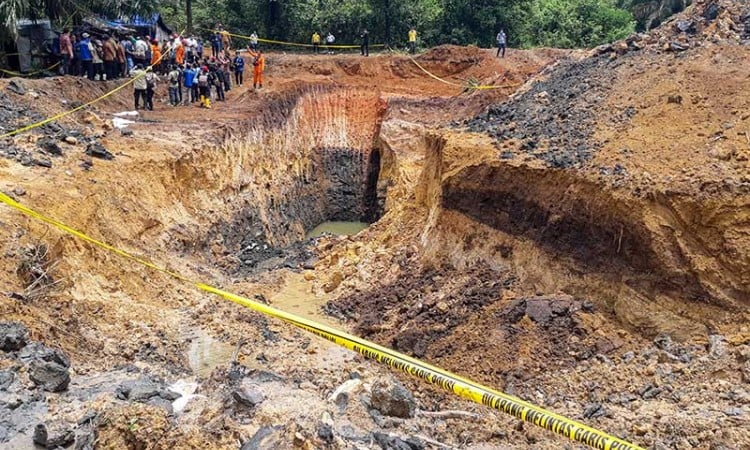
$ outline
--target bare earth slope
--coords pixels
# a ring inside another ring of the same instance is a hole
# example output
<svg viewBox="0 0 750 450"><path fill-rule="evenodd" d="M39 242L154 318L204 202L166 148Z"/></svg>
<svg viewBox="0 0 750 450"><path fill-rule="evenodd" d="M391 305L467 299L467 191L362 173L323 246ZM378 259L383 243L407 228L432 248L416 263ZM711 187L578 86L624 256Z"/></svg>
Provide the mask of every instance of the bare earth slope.
<svg viewBox="0 0 750 450"><path fill-rule="evenodd" d="M742 3L698 4L656 32L588 52L512 51L501 61L489 50L445 46L417 58L430 71L459 85L469 79L506 88L474 92L434 80L403 56L354 57L270 54L267 90L255 93L242 86L212 109L158 107L133 119L132 136L111 128L112 113L130 109L129 89L53 126L4 140L0 148L0 190L79 229L192 277L340 327L650 448L742 449L750 443L750 289L750 185L748 161L748 48L741 44ZM27 340L60 349L70 358L71 385L59 393L47 392L29 377L34 361L51 357L33 344L0 353L0 447L29 448L36 423L71 431L78 444L110 448L435 448L434 440L454 448L565 448L564 439L412 381L320 340L117 258L1 207L0 322L19 321L31 331ZM3 126L7 130L99 95L115 85L61 78L22 82L27 92L19 96L0 79ZM399 380L415 397L416 417L398 418L377 402L379 382L393 387ZM305 232L324 220L376 220L357 236L304 240ZM99 143L115 156L109 161L83 155L86 147ZM676 28L679 20L693 20L688 33ZM462 415L429 414L440 410L466 410ZM331 397L340 386L349 393Z"/></svg>

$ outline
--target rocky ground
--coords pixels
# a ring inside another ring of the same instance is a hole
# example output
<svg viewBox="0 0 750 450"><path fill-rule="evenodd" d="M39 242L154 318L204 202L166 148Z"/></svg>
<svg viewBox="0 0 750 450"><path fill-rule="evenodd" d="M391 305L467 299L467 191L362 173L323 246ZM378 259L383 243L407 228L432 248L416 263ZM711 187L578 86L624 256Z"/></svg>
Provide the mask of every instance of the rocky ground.
<svg viewBox="0 0 750 450"><path fill-rule="evenodd" d="M114 128L116 114L131 109L128 91L37 130L4 139L0 147L0 191L99 238L200 281L344 329L652 449L742 449L750 446L750 332L747 307L750 300L750 205L746 103L749 78L742 2L697 3L656 31L586 52L512 51L501 61L489 50L445 46L418 57L421 65L454 83L502 84L502 89L475 92L438 82L424 74L407 57L384 55L373 57L269 54L267 91L236 88L210 111L157 105L156 111L139 113L125 129ZM559 437L393 372L330 343L102 251L6 208L0 208L4 238L0 255L0 448L347 448L368 449L473 448L582 448ZM7 131L99 96L116 85L66 78L0 81L1 131ZM358 235L306 239L304 233L325 220L378 220Z"/></svg>

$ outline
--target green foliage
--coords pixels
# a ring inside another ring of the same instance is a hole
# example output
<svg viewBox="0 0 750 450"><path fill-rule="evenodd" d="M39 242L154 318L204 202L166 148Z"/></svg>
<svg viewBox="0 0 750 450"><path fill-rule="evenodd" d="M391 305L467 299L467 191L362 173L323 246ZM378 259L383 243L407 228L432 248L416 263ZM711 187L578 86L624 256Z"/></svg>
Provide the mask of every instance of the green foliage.
<svg viewBox="0 0 750 450"><path fill-rule="evenodd" d="M523 46L541 46L567 48L590 47L622 38L633 32L635 28L635 22L630 12L616 8L610 0L536 0L533 5L523 42Z"/></svg>
<svg viewBox="0 0 750 450"><path fill-rule="evenodd" d="M511 47L549 46L562 47L590 47L625 36L634 29L634 20L629 12L616 6L614 2L643 5L647 0L382 0L192 0L195 31L207 36L217 23L221 23L232 32L247 35L255 31L262 37L296 42L309 43L313 32L318 31L322 36L330 30L341 44L358 43L363 28L369 29L371 43L385 43L401 48L405 45L409 28L413 26L418 30L420 47L451 43L463 45L472 44L488 47L495 46L495 37L500 28L505 29ZM186 28L185 0L172 0L164 3L160 10L168 24L179 30ZM0 0L0 4L7 1L32 1L28 0ZM669 0L675 2L687 0Z"/></svg>

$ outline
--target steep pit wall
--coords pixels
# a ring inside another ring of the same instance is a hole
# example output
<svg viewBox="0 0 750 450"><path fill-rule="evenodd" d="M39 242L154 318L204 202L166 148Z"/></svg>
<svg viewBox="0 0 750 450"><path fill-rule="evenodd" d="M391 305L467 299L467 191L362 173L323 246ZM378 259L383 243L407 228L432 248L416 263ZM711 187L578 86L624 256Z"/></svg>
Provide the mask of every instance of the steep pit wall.
<svg viewBox="0 0 750 450"><path fill-rule="evenodd" d="M229 132L219 152L231 160L231 184L226 186L226 196L231 198L232 216L216 223L208 232L204 243L219 243L223 253L239 253L244 265L255 266L258 262L278 254L278 250L301 240L310 229L325 221L376 221L382 213L383 205L377 194L377 184L380 168L380 152L375 146L385 105L377 93L360 90L311 88L296 94L293 103L285 97L268 106L269 114Z"/></svg>
<svg viewBox="0 0 750 450"><path fill-rule="evenodd" d="M742 258L742 225L746 219L741 199L718 199L700 202L675 196L640 198L608 188L573 171L552 169L538 165L508 162L482 156L494 152L482 139L446 135L427 147L425 167L418 189L418 199L429 211L429 220L421 237L428 259L465 267L480 261L500 269L511 268L520 275L521 285L533 291L552 292L561 291L593 300L618 315L621 321L651 334L666 331L683 338L705 336L711 311L736 310L748 304L746 258Z"/></svg>

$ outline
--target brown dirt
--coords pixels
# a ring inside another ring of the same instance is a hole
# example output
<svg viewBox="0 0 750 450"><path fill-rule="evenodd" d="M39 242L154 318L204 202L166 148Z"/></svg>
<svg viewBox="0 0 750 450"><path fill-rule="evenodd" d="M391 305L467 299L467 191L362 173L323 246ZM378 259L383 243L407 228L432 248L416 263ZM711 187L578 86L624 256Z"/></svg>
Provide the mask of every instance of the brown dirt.
<svg viewBox="0 0 750 450"><path fill-rule="evenodd" d="M597 147L592 159L576 168L553 169L514 140L499 143L487 135L449 126L501 101L522 101L535 84L556 77L555 61L576 64L585 54L548 50L510 53L501 61L489 50L445 46L419 57L425 68L456 83L470 78L511 88L469 93L429 78L404 56L332 56L268 55L267 89L258 93L239 87L211 110L159 106L131 127L135 136L122 136L108 125L109 113L130 109L129 89L61 123L100 140L117 157L112 161L94 160L91 170L81 170L82 144L62 144L64 153L50 170L0 158L0 190L25 189L20 200L94 236L164 264L191 277L255 298L267 300L282 289L291 271L304 271L312 300L359 334L633 441L656 448L746 448L748 430L750 237L744 97L750 73L738 63L749 56L745 47L727 44L692 50L688 58L649 54L612 58L617 81L591 112L600 119L592 133ZM273 371L286 380L263 385L270 400L251 412L238 409L229 395L235 384L228 363L200 382L202 396L186 414L173 418L157 407L120 401L107 394L86 405L100 413L97 428L101 448L235 448L266 425L285 425L274 441L279 447L350 448L358 440L346 436L344 424L358 431L389 430L404 437L420 433L459 448L554 448L565 444L557 437L407 380L421 409L468 409L481 415L475 422L419 418L386 426L373 421L361 401L339 414L326 397L354 371L363 376L366 388L388 371L319 340L100 251L2 207L0 223L6 232L0 259L0 292L23 294L25 282L15 274L27 245L45 243L57 264L51 278L61 281L42 299L0 296L2 320L20 320L31 329L33 338L61 348L73 359L74 378L114 372L130 366L173 382L192 373L186 357L191 331L200 330L234 346L244 341L236 357L246 372ZM274 249L298 242L313 222L326 220L326 179L316 175L330 149L352 153L352 166L367 168L375 152L381 161L376 193L386 213L375 225L351 238L322 238L307 247L312 260L283 259L267 271L236 272L248 236ZM60 110L60 99L97 96L106 85L61 78L25 82L40 97L14 96L13 102L47 115ZM316 430L325 414L333 417L336 441L326 444ZM39 135L29 132L6 143L32 149ZM630 121L612 119L632 105L638 112ZM77 421L85 407L63 411ZM601 170L622 165L624 176ZM683 96L682 104L666 103L674 94ZM515 157L501 160L501 149Z"/></svg>

